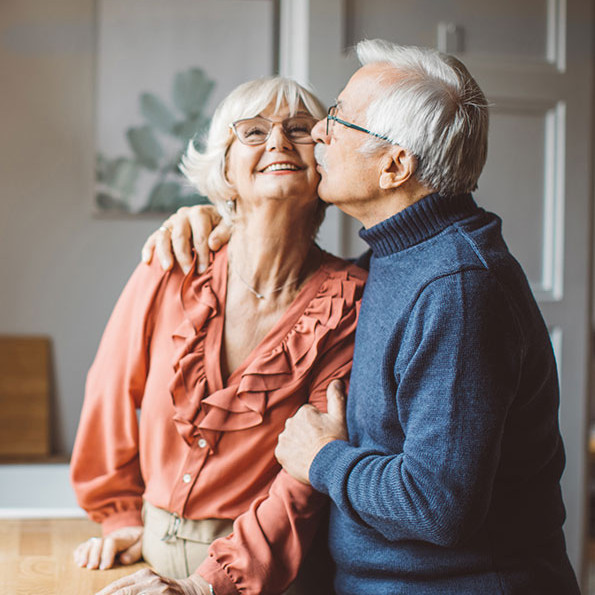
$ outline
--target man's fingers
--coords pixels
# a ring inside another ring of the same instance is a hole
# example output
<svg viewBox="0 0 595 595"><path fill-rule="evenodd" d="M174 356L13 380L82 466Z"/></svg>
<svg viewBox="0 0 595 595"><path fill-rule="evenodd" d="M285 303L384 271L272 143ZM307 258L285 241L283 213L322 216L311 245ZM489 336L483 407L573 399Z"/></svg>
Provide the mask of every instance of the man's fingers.
<svg viewBox="0 0 595 595"><path fill-rule="evenodd" d="M171 269L174 263L172 253L172 235L170 229L163 226L157 232L153 232L156 234L155 251L160 263L162 269L166 271Z"/></svg>
<svg viewBox="0 0 595 595"><path fill-rule="evenodd" d="M198 272L201 273L205 271L209 263L210 249L208 243L208 238L214 226L218 223L221 218L215 207L211 205L201 205L188 209L188 219L191 230L193 243L197 257L197 262Z"/></svg>
<svg viewBox="0 0 595 595"><path fill-rule="evenodd" d="M345 426L345 403L344 384L339 380L333 380L327 388L327 407L328 415L335 420Z"/></svg>
<svg viewBox="0 0 595 595"><path fill-rule="evenodd" d="M222 219L218 224L213 230L209 236L208 241L209 246L211 250L216 251L229 242L231 236L232 230L231 226L227 225Z"/></svg>
<svg viewBox="0 0 595 595"><path fill-rule="evenodd" d="M158 232L153 232L146 241L142 248L141 255L141 260L147 264L151 263L155 248L156 238Z"/></svg>
<svg viewBox="0 0 595 595"><path fill-rule="evenodd" d="M191 250L191 228L187 218L174 215L172 218L172 222L171 243L173 248L173 252L184 273L188 273L192 265L193 256Z"/></svg>

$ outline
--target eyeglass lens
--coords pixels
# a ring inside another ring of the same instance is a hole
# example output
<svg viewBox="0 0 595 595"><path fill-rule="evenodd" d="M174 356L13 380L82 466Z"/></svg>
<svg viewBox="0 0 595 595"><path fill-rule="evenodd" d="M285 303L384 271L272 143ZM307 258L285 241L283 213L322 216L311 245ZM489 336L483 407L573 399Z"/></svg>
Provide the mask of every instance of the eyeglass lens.
<svg viewBox="0 0 595 595"><path fill-rule="evenodd" d="M242 143L250 145L258 145L264 143L270 136L274 123L272 121L262 117L257 117L238 121L233 124L233 128L238 138ZM298 115L284 120L280 123L282 126L286 137L293 142L306 144L314 142L311 136L311 131L316 121L312 117Z"/></svg>

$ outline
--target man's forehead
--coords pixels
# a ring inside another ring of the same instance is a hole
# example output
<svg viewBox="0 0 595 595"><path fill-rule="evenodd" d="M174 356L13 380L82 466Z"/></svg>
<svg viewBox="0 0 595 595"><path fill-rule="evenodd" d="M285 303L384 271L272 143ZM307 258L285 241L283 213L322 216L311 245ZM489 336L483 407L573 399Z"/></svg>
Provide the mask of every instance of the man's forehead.
<svg viewBox="0 0 595 595"><path fill-rule="evenodd" d="M363 109L368 105L374 94L375 80L376 76L372 76L376 69L372 70L365 66L357 70L339 94L336 101L337 108L343 112L353 112Z"/></svg>

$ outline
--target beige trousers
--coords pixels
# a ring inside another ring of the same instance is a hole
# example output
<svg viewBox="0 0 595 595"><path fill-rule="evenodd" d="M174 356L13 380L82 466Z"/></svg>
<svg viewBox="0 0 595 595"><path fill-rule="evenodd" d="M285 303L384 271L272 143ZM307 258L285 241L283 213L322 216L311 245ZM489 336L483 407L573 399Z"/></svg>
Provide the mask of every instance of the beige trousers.
<svg viewBox="0 0 595 595"><path fill-rule="evenodd" d="M198 521L182 518L156 507L145 501L143 508L144 529L142 543L142 553L144 560L152 566L158 573L168 577L178 579L187 577L207 558L209 545L216 539L232 532L233 521L222 519L207 519Z"/></svg>
<svg viewBox="0 0 595 595"><path fill-rule="evenodd" d="M222 519L206 519L197 521L182 518L156 507L145 501L143 508L144 531L142 541L142 553L144 560L160 574L172 578L186 578L208 557L208 548L211 542L232 532L233 521ZM313 551L306 560L298 577L284 595L328 595L332 593L329 581L331 574L331 565L325 543L319 540L313 547Z"/></svg>

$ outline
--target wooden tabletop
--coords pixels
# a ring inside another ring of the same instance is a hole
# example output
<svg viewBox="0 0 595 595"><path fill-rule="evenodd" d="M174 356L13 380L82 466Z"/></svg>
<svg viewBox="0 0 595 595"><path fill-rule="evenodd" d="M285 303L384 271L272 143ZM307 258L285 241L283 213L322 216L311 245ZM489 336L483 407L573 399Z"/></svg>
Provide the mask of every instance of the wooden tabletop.
<svg viewBox="0 0 595 595"><path fill-rule="evenodd" d="M72 552L77 545L90 537L100 535L99 526L85 519L62 519L40 520L0 520L0 594L5 595L81 595L94 594L116 579L134 572L146 565L139 564L102 571L82 569L74 564Z"/></svg>

